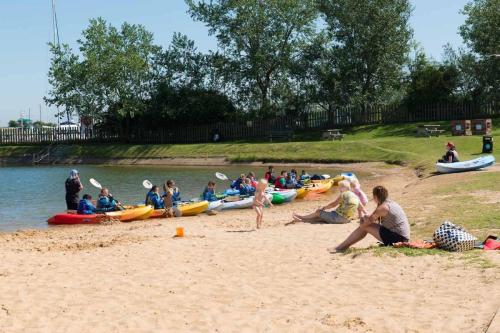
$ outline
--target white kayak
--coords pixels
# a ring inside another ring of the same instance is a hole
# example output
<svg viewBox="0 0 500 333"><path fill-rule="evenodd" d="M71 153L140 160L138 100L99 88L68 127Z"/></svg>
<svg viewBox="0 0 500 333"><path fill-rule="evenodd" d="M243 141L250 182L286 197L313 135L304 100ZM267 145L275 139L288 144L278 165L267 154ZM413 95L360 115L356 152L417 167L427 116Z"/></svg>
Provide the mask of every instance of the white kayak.
<svg viewBox="0 0 500 333"><path fill-rule="evenodd" d="M221 209L224 202L222 201L224 200L219 200L215 201L209 202L209 205L208 210L211 211L215 210L219 210Z"/></svg>
<svg viewBox="0 0 500 333"><path fill-rule="evenodd" d="M237 201L227 202L223 202L220 209L223 210L238 209L242 209L251 208L253 204L254 196L246 198ZM266 193L266 196L270 199L268 200L272 200L272 194Z"/></svg>
<svg viewBox="0 0 500 333"><path fill-rule="evenodd" d="M290 189L286 190L276 191L271 191L267 193L273 194L277 194L281 195L284 199L284 202L289 202L294 200L297 195L297 191L294 189Z"/></svg>
<svg viewBox="0 0 500 333"><path fill-rule="evenodd" d="M488 167L495 163L495 159L493 155L488 155L471 160L462 162L450 163L436 163L436 168L439 173L452 173L470 171L476 170Z"/></svg>

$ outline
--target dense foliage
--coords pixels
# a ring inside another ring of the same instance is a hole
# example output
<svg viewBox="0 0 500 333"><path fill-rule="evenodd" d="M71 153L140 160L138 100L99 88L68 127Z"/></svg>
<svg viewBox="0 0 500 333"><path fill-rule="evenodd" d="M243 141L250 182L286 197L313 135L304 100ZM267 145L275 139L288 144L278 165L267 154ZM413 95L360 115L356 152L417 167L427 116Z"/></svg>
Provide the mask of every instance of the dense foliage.
<svg viewBox="0 0 500 333"><path fill-rule="evenodd" d="M371 105L406 104L410 109L419 104L464 100L477 102L498 101L499 91L500 0L473 0L462 10L468 19L459 30L468 48L456 50L446 46L444 60L440 63L426 57L422 50L412 55L413 33L409 23L412 8L408 0L258 0L186 0L192 18L205 24L217 39L218 49L206 54L198 51L193 41L186 36L175 33L168 48L155 44L153 36L144 26L125 23L118 29L101 18L92 19L79 40L76 52L67 45L52 45L52 61L49 73L50 90L45 99L47 104L58 106L61 114L89 116L102 125L119 129L125 133L135 126L151 128L168 126L191 125L248 117L267 117L279 114L296 115L320 108L331 111L344 106L364 107Z"/></svg>

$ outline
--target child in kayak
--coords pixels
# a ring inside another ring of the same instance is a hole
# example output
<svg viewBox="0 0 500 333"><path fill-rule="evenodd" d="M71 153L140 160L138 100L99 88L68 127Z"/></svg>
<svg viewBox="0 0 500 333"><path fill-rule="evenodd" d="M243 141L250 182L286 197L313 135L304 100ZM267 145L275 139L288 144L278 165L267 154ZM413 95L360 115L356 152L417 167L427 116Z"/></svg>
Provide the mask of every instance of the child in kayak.
<svg viewBox="0 0 500 333"><path fill-rule="evenodd" d="M95 207L91 201L92 199L91 195L87 194L85 194L79 202L77 212L82 215L91 215L96 213L97 212L97 208Z"/></svg>
<svg viewBox="0 0 500 333"><path fill-rule="evenodd" d="M177 202L181 201L181 195L180 191L178 187L176 187L176 184L174 180L167 180L167 181L164 185L164 195L168 193L169 192L171 192L172 196L172 200L175 206Z"/></svg>
<svg viewBox="0 0 500 333"><path fill-rule="evenodd" d="M210 202L215 201L219 200L218 199L215 194L215 189L216 185L215 182L211 181L209 181L207 186L204 190L202 195L202 199Z"/></svg>
<svg viewBox="0 0 500 333"><path fill-rule="evenodd" d="M155 185L151 188L151 189L147 194L145 202L146 206L147 205L153 206L155 210L158 209L163 209L165 208L165 204L162 196L161 198L159 192L159 187Z"/></svg>
<svg viewBox="0 0 500 333"><path fill-rule="evenodd" d="M275 188L280 189L284 189L286 184L286 181L287 173L284 169L283 172L282 170L279 177L278 177L274 183L275 187Z"/></svg>
<svg viewBox="0 0 500 333"><path fill-rule="evenodd" d="M253 172L249 172L247 178L248 179L250 180L250 183L253 188L256 189L257 185L258 185L258 181L256 179L255 173Z"/></svg>
<svg viewBox="0 0 500 333"><path fill-rule="evenodd" d="M273 184L275 182L276 178L274 175L274 170L273 166L269 166L268 169L268 170L265 174L265 179L269 182L267 183Z"/></svg>
<svg viewBox="0 0 500 333"><path fill-rule="evenodd" d="M119 210L118 208L118 204L119 204L112 196L107 188L102 188L99 197L97 201L97 208L99 212L109 212Z"/></svg>
<svg viewBox="0 0 500 333"><path fill-rule="evenodd" d="M252 187L250 179L246 178L244 184L241 184L239 189L240 191L240 195L250 195L254 194L256 188Z"/></svg>
<svg viewBox="0 0 500 333"><path fill-rule="evenodd" d="M268 185L268 184L267 180L263 179L261 179L258 184L253 203L253 207L257 214L256 221L256 229L260 229L262 223L263 217L263 210L264 206L266 203L271 207L273 206L271 202L267 196L265 195L265 191Z"/></svg>

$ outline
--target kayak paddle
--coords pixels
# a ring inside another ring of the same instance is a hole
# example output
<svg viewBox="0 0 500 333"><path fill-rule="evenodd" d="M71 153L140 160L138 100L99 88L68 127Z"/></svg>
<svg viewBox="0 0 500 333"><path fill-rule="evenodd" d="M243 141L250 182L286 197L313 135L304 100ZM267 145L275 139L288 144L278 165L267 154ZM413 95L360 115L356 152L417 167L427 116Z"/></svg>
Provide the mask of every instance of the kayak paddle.
<svg viewBox="0 0 500 333"><path fill-rule="evenodd" d="M99 189L102 189L102 187L100 183L96 180L94 178L90 178L90 180L89 180L91 184L95 187Z"/></svg>
<svg viewBox="0 0 500 333"><path fill-rule="evenodd" d="M142 183L145 188L150 190L151 188L152 190L153 184L148 180L144 180L143 183Z"/></svg>
<svg viewBox="0 0 500 333"><path fill-rule="evenodd" d="M225 181L229 180L231 181L225 174L218 172L216 172L215 175L218 179Z"/></svg>

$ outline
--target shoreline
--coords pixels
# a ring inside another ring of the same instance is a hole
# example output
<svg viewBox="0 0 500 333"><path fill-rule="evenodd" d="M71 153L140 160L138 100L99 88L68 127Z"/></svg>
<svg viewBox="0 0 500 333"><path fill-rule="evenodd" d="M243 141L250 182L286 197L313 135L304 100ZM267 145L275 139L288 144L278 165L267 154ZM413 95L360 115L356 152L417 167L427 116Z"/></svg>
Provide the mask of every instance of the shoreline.
<svg viewBox="0 0 500 333"><path fill-rule="evenodd" d="M399 164L395 163L375 161L355 161L307 162L303 160L268 160L264 161L260 160L252 161L232 161L224 157L210 157L188 158L177 157L173 158L111 158L107 159L103 158L76 158L62 159L49 163L42 163L34 164L26 157L2 157L0 160L0 167L19 166L32 166L36 165L40 166L61 165L96 165L111 166L115 165L128 166L142 165L159 166L236 166L240 165L245 166L265 167L270 165L279 166L287 166L329 168L342 168L347 166L358 169L356 166L372 166L376 165L385 166L407 166L403 163Z"/></svg>

